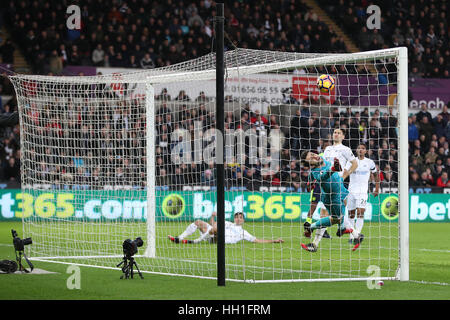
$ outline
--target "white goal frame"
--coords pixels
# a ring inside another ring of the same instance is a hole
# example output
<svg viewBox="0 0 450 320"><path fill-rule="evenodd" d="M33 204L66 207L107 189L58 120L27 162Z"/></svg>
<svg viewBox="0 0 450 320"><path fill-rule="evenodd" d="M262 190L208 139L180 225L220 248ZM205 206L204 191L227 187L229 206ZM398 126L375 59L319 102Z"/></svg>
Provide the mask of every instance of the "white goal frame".
<svg viewBox="0 0 450 320"><path fill-rule="evenodd" d="M302 68L311 66L324 65L332 63L353 62L370 59L382 58L397 57L399 62L398 69L397 92L399 120L399 186L398 190L399 196L399 267L395 279L403 281L409 281L409 212L408 153L408 55L406 46L401 48L386 49L346 54L331 55L326 57L322 57L285 62L230 68L226 69L227 76L243 76L259 72L269 72L281 68ZM216 70L209 71L201 71L177 74L173 74L152 76L148 78L148 83L155 84L178 82L186 81L191 79L200 80L213 80L216 76Z"/></svg>
<svg viewBox="0 0 450 320"><path fill-rule="evenodd" d="M399 254L398 268L395 277L379 278L385 280L392 280L409 281L409 197L408 174L408 58L406 47L395 48L355 53L341 54L331 54L313 58L263 64L226 68L226 77L234 76L238 77L256 73L268 72L283 68L299 68L348 62L349 63L380 58L398 58L398 65L397 92L399 140L399 186L398 190L399 202L399 219L398 223L399 231ZM147 248L143 255L135 255L141 257L156 258L156 229L155 170L155 117L154 113L155 107L154 85L158 84L180 82L191 80L213 80L216 76L216 70L204 70L206 71L176 72L164 74L152 73L146 74L142 73L135 79L124 77L113 82L120 83L130 82L143 84L146 88L146 100L147 138L146 154L147 158ZM258 280L254 281L242 280L246 282L308 282L369 280L374 278L335 278L276 280ZM67 263L58 260L69 258L65 257L30 257L31 260L62 263ZM86 83L98 83L110 81L92 77L86 77ZM60 81L75 82L74 77L59 77ZM43 79L39 76L24 76L30 79ZM192 275L170 274L175 275L192 277ZM227 279L227 281L243 281L234 279ZM94 256L101 259L106 256ZM142 271L150 273L161 273L149 271ZM212 278L199 276L198 278ZM85 259L90 257L78 257Z"/></svg>

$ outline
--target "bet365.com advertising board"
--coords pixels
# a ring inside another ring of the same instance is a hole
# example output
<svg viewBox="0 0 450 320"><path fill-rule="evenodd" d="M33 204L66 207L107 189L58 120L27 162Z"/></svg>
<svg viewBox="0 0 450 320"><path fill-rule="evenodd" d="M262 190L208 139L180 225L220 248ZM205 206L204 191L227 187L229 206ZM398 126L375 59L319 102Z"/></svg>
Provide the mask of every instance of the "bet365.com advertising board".
<svg viewBox="0 0 450 320"><path fill-rule="evenodd" d="M91 221L146 221L147 210L146 191L81 191L59 192L45 191L33 193L23 193L19 190L0 190L0 221L17 221L23 218L55 218ZM309 209L309 194L303 193L229 192L225 194L225 204L226 218L231 219L233 212L244 211L247 221L277 221L281 222L296 221L304 221ZM195 219L209 219L216 208L216 194L212 191L205 192L195 191L157 191L156 198L156 221L191 221ZM450 222L450 194L410 194L410 222ZM376 222L398 221L398 199L396 195L388 194L381 194L377 197L370 196L366 207L365 220ZM313 218L318 218L317 212Z"/></svg>

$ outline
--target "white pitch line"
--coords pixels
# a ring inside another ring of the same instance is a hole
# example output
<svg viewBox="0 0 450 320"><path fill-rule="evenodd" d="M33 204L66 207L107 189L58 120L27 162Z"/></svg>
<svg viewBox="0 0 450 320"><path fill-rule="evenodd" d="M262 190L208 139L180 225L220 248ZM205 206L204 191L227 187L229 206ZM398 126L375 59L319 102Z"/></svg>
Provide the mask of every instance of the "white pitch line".
<svg viewBox="0 0 450 320"><path fill-rule="evenodd" d="M419 284L436 285L446 286L450 286L450 283L433 282L424 281L414 280L409 280L409 282L417 283Z"/></svg>
<svg viewBox="0 0 450 320"><path fill-rule="evenodd" d="M412 248L415 250L429 252L433 252L446 253L450 253L450 250L444 250L434 249L418 248Z"/></svg>
<svg viewBox="0 0 450 320"><path fill-rule="evenodd" d="M13 247L13 245L8 244L4 244L0 243L0 246L9 247Z"/></svg>

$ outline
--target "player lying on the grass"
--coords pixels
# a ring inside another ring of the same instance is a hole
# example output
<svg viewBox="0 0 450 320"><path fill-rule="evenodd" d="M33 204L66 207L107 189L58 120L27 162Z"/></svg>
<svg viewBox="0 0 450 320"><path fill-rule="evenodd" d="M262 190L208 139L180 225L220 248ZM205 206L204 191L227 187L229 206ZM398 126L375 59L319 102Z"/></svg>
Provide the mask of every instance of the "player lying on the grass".
<svg viewBox="0 0 450 320"><path fill-rule="evenodd" d="M320 184L321 190L321 199L328 211L330 215L322 218L310 225L305 225L305 232L310 234L315 230L333 225L338 223L337 237L350 232L354 237L356 243L353 250L357 249L364 238L364 236L351 228L347 228L344 224L344 219L346 200L349 191L344 186L342 177L338 173L341 169L339 164L339 160L335 157L333 165L315 153L310 151L304 151L301 155L301 164L310 168L309 181L315 181ZM315 238L315 241L307 245L301 244L302 248L308 251L313 252L317 251L318 243Z"/></svg>
<svg viewBox="0 0 450 320"><path fill-rule="evenodd" d="M216 242L217 228L217 222L215 221L216 213L214 211L211 217L209 223L201 220L197 220L189 225L183 233L177 237L168 236L171 241L177 243L198 243L203 241L207 241L211 243ZM241 211L234 214L234 223L225 220L225 244L233 244L243 240L258 243L281 243L285 241L280 238L275 240L259 239L252 235L242 228L245 221L244 215ZM193 234L198 229L201 233L200 237L194 240L186 240L185 238Z"/></svg>
<svg viewBox="0 0 450 320"><path fill-rule="evenodd" d="M364 221L364 216L366 205L368 198L368 184L371 177L375 182L375 190L373 194L376 197L379 193L380 183L379 174L376 168L374 161L365 157L367 150L365 145L361 143L356 149L358 166L355 172L350 175L350 181L348 190L349 194L347 202L349 225L360 233L363 227ZM352 235L350 235L350 242L354 242ZM356 214L356 224L355 221L355 212Z"/></svg>

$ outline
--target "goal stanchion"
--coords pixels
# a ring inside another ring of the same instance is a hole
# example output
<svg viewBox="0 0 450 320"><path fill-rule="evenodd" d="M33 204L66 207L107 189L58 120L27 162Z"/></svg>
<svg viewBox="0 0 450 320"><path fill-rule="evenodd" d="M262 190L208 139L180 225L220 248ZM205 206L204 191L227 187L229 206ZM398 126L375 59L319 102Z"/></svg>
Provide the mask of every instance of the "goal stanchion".
<svg viewBox="0 0 450 320"><path fill-rule="evenodd" d="M223 144L224 138L221 139L222 144L216 144L216 148L220 148L223 150L216 150L216 156L215 163L217 174L217 276L218 286L225 286L226 271L225 239L225 178L224 173ZM216 60L216 124L217 134L224 137L224 3L217 3L217 15L215 19Z"/></svg>
<svg viewBox="0 0 450 320"><path fill-rule="evenodd" d="M309 54L237 49L224 52L224 112L216 112L218 95L216 85L218 57L214 54L168 67L126 74L89 77L59 77L16 75L11 77L16 90L21 119L22 179L21 217L24 223L24 236L31 236L34 243L29 254L33 259L114 268L121 253L124 239L143 237L145 250L136 254L141 272L186 276L219 280L217 238L206 236L198 243L190 243L202 236L199 231L220 210L227 222L233 222L233 213L242 212L246 215L240 242L226 245L224 280L257 282L362 280L368 278L367 270L370 265L379 265L382 279L408 280L408 211L407 146L405 152L405 111L407 107L406 49L397 48L349 54ZM381 153L391 165L390 169L398 179L392 182L378 198L370 197L364 229L366 238L358 250L352 253L347 236L339 238L334 235L336 227L330 227L331 241L322 240L316 253L305 252L299 245L304 242L303 227L311 201L305 187L305 170L298 164L301 151L309 149L322 150L331 139L317 137L311 119L335 120L335 126L354 135L346 143L366 142L369 157ZM217 147L216 129L220 130L218 113L224 116L224 192L218 192ZM379 136L372 138L370 120L380 122L390 106L399 118L398 122L379 129L388 133L387 139ZM365 124L355 127L340 122L340 115L348 109L361 117L366 107L369 114ZM335 79L335 90L330 94L318 93L317 79L322 73ZM252 240L275 240L282 237L284 243L259 243ZM398 196L400 213L395 211L396 203L384 201ZM400 133L398 139L390 134L397 129ZM296 118L307 121L296 126ZM301 114L308 109L309 116Z"/></svg>

